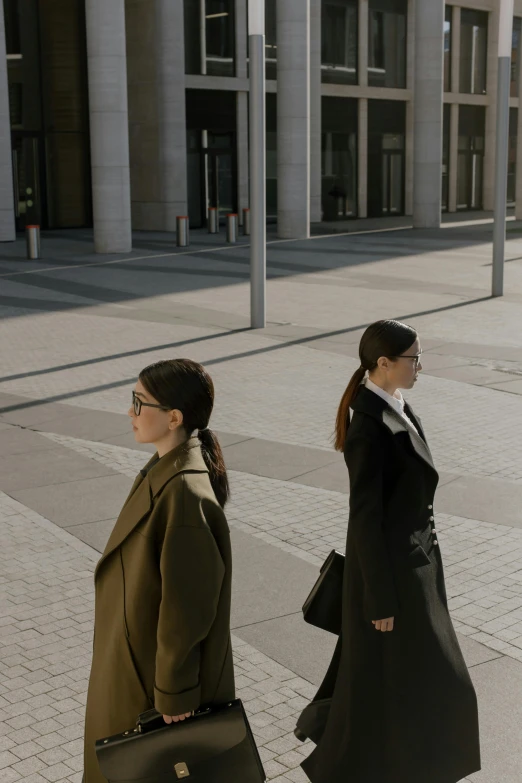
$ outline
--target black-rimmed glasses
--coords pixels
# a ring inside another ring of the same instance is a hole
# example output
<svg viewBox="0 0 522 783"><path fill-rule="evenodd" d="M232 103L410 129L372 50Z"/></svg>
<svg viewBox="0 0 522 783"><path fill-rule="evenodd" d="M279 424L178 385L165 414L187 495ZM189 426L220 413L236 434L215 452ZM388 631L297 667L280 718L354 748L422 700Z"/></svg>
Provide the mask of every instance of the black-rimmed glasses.
<svg viewBox="0 0 522 783"><path fill-rule="evenodd" d="M135 415L139 416L141 412L141 408L144 406L146 407L157 408L166 411L171 410L166 407L159 404L155 404L143 402L136 394L133 390L132 392L132 405Z"/></svg>
<svg viewBox="0 0 522 783"><path fill-rule="evenodd" d="M403 358L413 359L413 366L416 370L418 366L422 355L422 351L421 353L413 355L402 354L393 358L400 359L405 359Z"/></svg>

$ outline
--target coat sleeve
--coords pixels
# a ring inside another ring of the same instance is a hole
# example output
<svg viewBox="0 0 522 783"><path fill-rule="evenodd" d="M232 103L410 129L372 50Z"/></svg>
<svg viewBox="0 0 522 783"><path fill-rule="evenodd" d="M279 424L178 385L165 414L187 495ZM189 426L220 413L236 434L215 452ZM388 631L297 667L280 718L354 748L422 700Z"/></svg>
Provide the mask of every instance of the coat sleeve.
<svg viewBox="0 0 522 783"><path fill-rule="evenodd" d="M192 500L190 514L199 514L202 518L200 524L189 525L169 524L166 528L160 558L162 593L158 621L154 697L155 708L163 714L177 715L197 709L200 705L201 690L200 677L200 646L209 633L215 619L225 570L223 562L212 532L204 521L199 502Z"/></svg>
<svg viewBox="0 0 522 783"><path fill-rule="evenodd" d="M384 512L383 507L383 457L382 450L378 444L365 437L357 437L352 440L345 450L345 456L350 478L350 508L349 527L361 567L365 590L365 615L369 622L395 616L398 612L398 605L390 557L383 529Z"/></svg>

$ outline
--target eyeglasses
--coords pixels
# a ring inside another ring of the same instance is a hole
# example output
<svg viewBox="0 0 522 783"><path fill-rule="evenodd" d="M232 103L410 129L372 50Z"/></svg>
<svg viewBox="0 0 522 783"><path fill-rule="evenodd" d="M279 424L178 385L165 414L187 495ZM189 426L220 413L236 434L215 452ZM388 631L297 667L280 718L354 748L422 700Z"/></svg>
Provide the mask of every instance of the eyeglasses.
<svg viewBox="0 0 522 783"><path fill-rule="evenodd" d="M136 394L133 390L132 395L132 405L135 415L139 416L141 412L141 408L144 406L146 407L157 408L166 411L171 409L166 407L159 404L155 404L143 402Z"/></svg>
<svg viewBox="0 0 522 783"><path fill-rule="evenodd" d="M422 351L421 353L413 355L401 354L403 355L396 356L392 358L398 359L402 359L406 358L415 360L412 363L415 370L418 366L422 355Z"/></svg>

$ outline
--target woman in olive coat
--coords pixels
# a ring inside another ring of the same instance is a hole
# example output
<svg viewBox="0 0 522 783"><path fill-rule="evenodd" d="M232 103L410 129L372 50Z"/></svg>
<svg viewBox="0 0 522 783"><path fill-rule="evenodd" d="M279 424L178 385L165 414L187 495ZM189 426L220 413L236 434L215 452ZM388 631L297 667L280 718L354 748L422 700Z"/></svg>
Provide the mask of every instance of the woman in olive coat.
<svg viewBox="0 0 522 783"><path fill-rule="evenodd" d="M133 728L139 714L153 707L169 722L188 719L198 707L221 704L235 698L234 678L230 637L231 559L229 531L223 509L228 497L228 483L221 448L208 426L215 395L211 379L202 366L188 360L172 360L155 363L141 371L129 412L137 442L155 444L157 451L137 477L95 570L95 624L93 654L86 709L84 763L84 783L106 783L97 763L94 741Z"/></svg>
<svg viewBox="0 0 522 783"><path fill-rule="evenodd" d="M316 697L300 716L295 734L301 739L308 737L318 745L301 765L312 783L454 783L480 769L479 731L476 695L449 615L442 560L434 519L433 504L438 477L420 420L398 390L413 388L422 367L420 342L415 330L397 321L380 321L367 328L359 346L361 365L352 378L340 404L336 432L336 448L344 453L350 480L350 510L343 585L342 628L330 666Z"/></svg>

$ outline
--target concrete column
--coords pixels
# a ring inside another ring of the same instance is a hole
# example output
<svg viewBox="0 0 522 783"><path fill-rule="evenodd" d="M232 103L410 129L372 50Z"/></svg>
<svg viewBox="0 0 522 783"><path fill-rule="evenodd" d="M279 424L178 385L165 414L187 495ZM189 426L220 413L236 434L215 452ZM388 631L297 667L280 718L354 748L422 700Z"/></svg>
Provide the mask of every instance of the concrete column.
<svg viewBox="0 0 522 783"><path fill-rule="evenodd" d="M322 191L321 160L321 143L322 123L321 100L322 91L321 86L321 0L310 0L310 218L311 222L320 222L322 217L321 195Z"/></svg>
<svg viewBox="0 0 522 783"><path fill-rule="evenodd" d="M277 134L278 214L278 235L282 238L308 238L310 233L310 49L309 44L310 0L299 0L299 2L282 2L277 5L277 44L278 48L277 79L277 106L278 128Z"/></svg>
<svg viewBox="0 0 522 783"><path fill-rule="evenodd" d="M130 200L129 149L127 87L125 13L124 0L86 0L87 44L91 153L95 252L100 253L129 252L132 246Z"/></svg>
<svg viewBox="0 0 522 783"><path fill-rule="evenodd" d="M443 111L443 52L444 0L417 0L415 18L415 49L414 146L414 171L413 224L414 228L439 228L441 221L441 187L442 165Z"/></svg>
<svg viewBox="0 0 522 783"><path fill-rule="evenodd" d="M358 82L361 87L368 87L368 50L369 18L369 5L368 0L359 0L358 5Z"/></svg>
<svg viewBox="0 0 522 783"><path fill-rule="evenodd" d="M368 184L368 99L362 97L358 102L358 207L358 218L367 218Z"/></svg>
<svg viewBox="0 0 522 783"><path fill-rule="evenodd" d="M0 0L0 241L13 241L15 237L15 225L12 165L11 136L8 90L5 32L4 21L3 2Z"/></svg>
<svg viewBox="0 0 522 783"><path fill-rule="evenodd" d="M449 180L448 211L454 214L457 210L457 196L458 174L458 141L459 135L458 131L459 119L459 104L452 104L450 118L450 139L449 162Z"/></svg>
<svg viewBox="0 0 522 783"><path fill-rule="evenodd" d="M238 216L240 225L242 225L243 219L242 209L249 207L249 133L248 110L248 92L237 92L236 97L237 148L237 166L238 208Z"/></svg>
<svg viewBox="0 0 522 783"><path fill-rule="evenodd" d="M496 3L489 15L487 66L487 78L486 89L490 101L486 111L485 148L483 183L483 208L488 211L493 210L494 204L495 171L496 159L497 88L498 72L498 44L500 13L500 3Z"/></svg>
<svg viewBox="0 0 522 783"><path fill-rule="evenodd" d="M156 50L158 105L158 159L159 203L162 220L162 231L176 231L176 216L187 215L187 158L185 92L185 66L183 0L155 0L156 14Z"/></svg>

